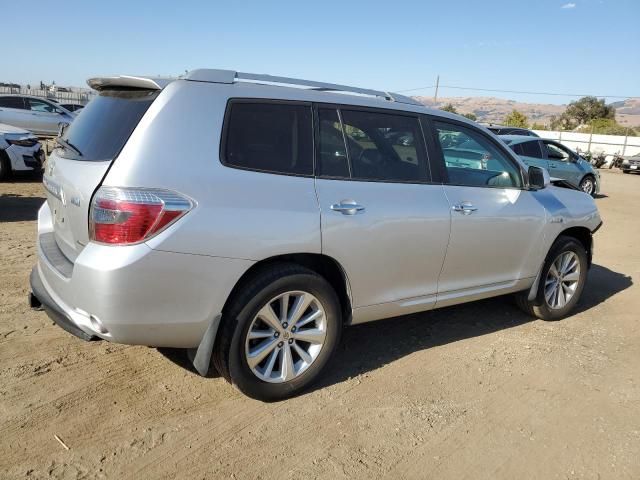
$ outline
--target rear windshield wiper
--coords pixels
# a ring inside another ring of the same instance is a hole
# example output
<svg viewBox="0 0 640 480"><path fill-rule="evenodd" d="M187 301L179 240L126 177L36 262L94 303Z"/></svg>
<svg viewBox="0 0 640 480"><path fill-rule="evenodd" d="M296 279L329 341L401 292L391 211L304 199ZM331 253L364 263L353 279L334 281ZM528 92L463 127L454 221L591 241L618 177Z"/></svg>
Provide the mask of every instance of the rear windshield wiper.
<svg viewBox="0 0 640 480"><path fill-rule="evenodd" d="M56 137L56 143L60 146L66 149L74 151L78 156L82 156L82 154L80 150L72 144L69 142L65 140L60 137Z"/></svg>

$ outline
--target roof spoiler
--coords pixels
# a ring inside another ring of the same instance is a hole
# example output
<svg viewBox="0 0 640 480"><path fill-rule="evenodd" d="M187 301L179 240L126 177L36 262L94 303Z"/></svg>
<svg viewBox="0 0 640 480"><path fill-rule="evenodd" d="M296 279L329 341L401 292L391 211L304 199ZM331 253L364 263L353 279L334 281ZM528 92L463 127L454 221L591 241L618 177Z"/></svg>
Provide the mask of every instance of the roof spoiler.
<svg viewBox="0 0 640 480"><path fill-rule="evenodd" d="M161 90L174 80L176 78L162 77L127 76L123 75L121 76L97 77L88 79L87 84L93 89L98 91L106 89L115 88L140 89L147 90Z"/></svg>

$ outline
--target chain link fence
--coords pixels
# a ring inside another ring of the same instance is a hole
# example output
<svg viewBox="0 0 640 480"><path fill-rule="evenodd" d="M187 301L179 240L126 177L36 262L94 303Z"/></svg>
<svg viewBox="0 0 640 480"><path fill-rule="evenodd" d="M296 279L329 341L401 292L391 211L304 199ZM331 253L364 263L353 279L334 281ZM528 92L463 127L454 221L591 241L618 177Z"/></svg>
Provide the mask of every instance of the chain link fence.
<svg viewBox="0 0 640 480"><path fill-rule="evenodd" d="M89 102L95 93L91 90L87 89L76 89L70 90L63 88L57 88L53 89L49 88L43 89L30 89L23 87L0 86L0 94L11 94L28 95L57 101L59 103L73 103L85 105Z"/></svg>

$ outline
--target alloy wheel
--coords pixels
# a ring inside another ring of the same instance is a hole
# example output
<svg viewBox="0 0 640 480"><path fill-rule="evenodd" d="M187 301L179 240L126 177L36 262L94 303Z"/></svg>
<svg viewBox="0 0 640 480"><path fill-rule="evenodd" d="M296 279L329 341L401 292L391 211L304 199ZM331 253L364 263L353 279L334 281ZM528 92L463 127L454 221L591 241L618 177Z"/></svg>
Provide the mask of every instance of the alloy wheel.
<svg viewBox="0 0 640 480"><path fill-rule="evenodd" d="M245 358L249 367L255 376L266 382L281 383L290 381L298 377L312 365L320 353L325 342L327 325L325 311L320 301L313 295L308 292L298 291L289 291L274 297L262 307L251 322L245 342Z"/></svg>
<svg viewBox="0 0 640 480"><path fill-rule="evenodd" d="M577 254L571 251L565 251L558 256L551 265L546 278L544 289L545 300L548 306L553 309L560 309L564 308L574 295L576 291L580 277L580 262Z"/></svg>
<svg viewBox="0 0 640 480"><path fill-rule="evenodd" d="M590 178L586 178L582 183L581 185L583 192L584 192L590 195L593 193L594 186L593 182Z"/></svg>

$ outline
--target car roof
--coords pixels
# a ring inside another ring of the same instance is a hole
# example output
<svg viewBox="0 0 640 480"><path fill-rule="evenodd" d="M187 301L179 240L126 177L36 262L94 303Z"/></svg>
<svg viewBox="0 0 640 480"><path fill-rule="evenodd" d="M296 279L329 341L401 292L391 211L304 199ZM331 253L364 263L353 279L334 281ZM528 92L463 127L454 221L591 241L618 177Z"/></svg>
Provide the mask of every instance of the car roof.
<svg viewBox="0 0 640 480"><path fill-rule="evenodd" d="M515 144L523 143L529 141L533 141L542 140L541 138L528 135L518 135L511 134L507 135L502 135L498 136L506 143Z"/></svg>
<svg viewBox="0 0 640 480"><path fill-rule="evenodd" d="M100 90L119 87L161 90L173 83L182 81L210 83L233 88L232 92L237 92L237 97L251 97L252 94L258 98L267 98L370 107L427 114L454 120L471 125L479 125L463 116L436 109L431 109L414 99L393 93L335 84L283 77L260 74L244 73L230 70L198 69L179 77L162 77L121 75L89 78L86 83L93 89Z"/></svg>

